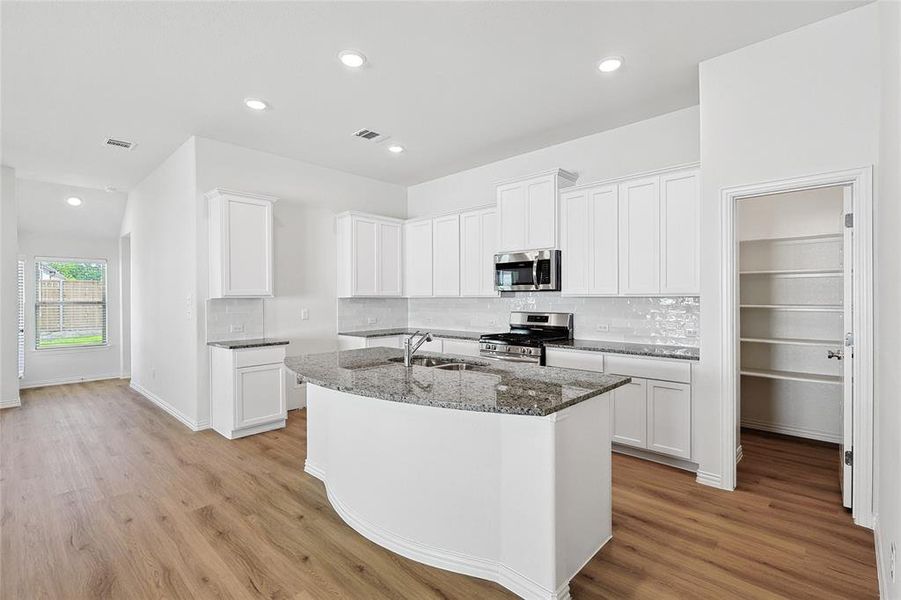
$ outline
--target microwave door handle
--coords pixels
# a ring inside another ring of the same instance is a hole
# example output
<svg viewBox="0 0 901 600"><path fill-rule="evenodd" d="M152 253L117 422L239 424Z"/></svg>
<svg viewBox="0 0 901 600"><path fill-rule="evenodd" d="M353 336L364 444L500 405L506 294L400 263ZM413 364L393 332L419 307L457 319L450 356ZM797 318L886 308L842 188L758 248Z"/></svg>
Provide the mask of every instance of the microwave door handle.
<svg viewBox="0 0 901 600"><path fill-rule="evenodd" d="M535 290L539 290L538 271L538 260L533 260L532 266L533 286Z"/></svg>

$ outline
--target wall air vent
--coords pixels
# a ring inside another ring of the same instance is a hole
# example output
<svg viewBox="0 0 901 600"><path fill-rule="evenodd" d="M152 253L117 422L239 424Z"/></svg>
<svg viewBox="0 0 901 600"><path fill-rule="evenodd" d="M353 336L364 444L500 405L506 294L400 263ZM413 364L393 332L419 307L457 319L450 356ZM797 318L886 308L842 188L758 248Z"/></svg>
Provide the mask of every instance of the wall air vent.
<svg viewBox="0 0 901 600"><path fill-rule="evenodd" d="M369 140L374 140L377 138L381 137L382 134L371 130L365 129L361 129L354 132L354 136L362 139Z"/></svg>
<svg viewBox="0 0 901 600"><path fill-rule="evenodd" d="M105 143L106 145L127 150L131 150L137 145L133 142L126 141L113 138L106 138Z"/></svg>

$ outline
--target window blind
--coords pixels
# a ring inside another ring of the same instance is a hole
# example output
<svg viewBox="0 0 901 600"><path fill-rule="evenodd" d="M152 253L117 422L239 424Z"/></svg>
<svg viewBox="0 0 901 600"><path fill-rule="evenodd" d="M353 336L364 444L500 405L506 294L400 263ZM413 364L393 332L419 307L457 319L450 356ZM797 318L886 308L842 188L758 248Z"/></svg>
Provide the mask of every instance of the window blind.
<svg viewBox="0 0 901 600"><path fill-rule="evenodd" d="M25 284L25 260L17 260L17 345L18 367L18 378L24 377L25 361L25 292L24 288Z"/></svg>
<svg viewBox="0 0 901 600"><path fill-rule="evenodd" d="M35 349L70 348L107 345L107 261L79 259L39 259L35 263Z"/></svg>

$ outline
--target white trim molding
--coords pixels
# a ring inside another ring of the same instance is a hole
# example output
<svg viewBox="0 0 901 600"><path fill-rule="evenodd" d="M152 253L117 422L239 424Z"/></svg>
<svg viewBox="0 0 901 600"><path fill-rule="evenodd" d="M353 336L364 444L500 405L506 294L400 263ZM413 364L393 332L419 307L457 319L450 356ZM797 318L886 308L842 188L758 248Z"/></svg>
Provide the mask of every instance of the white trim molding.
<svg viewBox="0 0 901 600"><path fill-rule="evenodd" d="M19 389L28 389L42 387L92 382L95 381L102 381L114 379L119 379L119 375L109 374L92 377L77 377L61 378L37 381L33 381L21 384Z"/></svg>
<svg viewBox="0 0 901 600"><path fill-rule="evenodd" d="M751 419L742 419L741 426L749 429L775 433L833 443L840 444L842 440L841 433L837 433L823 430L795 427ZM739 444L739 450L742 448Z"/></svg>
<svg viewBox="0 0 901 600"><path fill-rule="evenodd" d="M158 396L132 380L129 385L131 389L153 403L173 417L193 431L200 431L209 428L209 421L196 421L190 418L175 407Z"/></svg>
<svg viewBox="0 0 901 600"><path fill-rule="evenodd" d="M15 398L10 400L0 401L0 410L10 408L21 407L21 397L17 395Z"/></svg>
<svg viewBox="0 0 901 600"><path fill-rule="evenodd" d="M853 442L854 460L852 514L856 525L873 528L873 457L874 427L873 366L873 220L872 166L721 189L721 247L722 349L723 363L721 385L723 404L721 427L722 488L729 490L735 489L737 478L736 460L740 370L739 335L737 201L743 198L793 191L839 186L850 187L854 214L853 265L854 278L852 292L854 345L853 406Z"/></svg>

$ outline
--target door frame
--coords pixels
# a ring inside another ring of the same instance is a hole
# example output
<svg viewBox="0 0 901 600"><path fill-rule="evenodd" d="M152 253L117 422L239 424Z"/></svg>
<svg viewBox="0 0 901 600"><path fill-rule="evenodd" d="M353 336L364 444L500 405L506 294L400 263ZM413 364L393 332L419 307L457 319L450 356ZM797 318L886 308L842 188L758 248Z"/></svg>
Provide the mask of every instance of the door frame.
<svg viewBox="0 0 901 600"><path fill-rule="evenodd" d="M722 349L723 363L721 389L723 399L722 422L722 440L723 488L731 490L737 486L737 453L740 423L739 397L740 335L738 261L737 204L740 199L770 194L846 185L851 191L854 226L852 267L854 272L852 302L855 309L852 320L854 336L853 393L853 500L852 513L855 524L869 528L873 528L873 463L874 441L873 352L873 220L872 165L858 168L726 188L721 189L721 245Z"/></svg>

